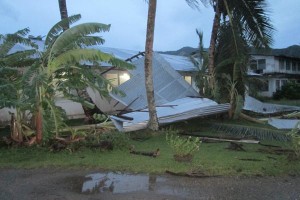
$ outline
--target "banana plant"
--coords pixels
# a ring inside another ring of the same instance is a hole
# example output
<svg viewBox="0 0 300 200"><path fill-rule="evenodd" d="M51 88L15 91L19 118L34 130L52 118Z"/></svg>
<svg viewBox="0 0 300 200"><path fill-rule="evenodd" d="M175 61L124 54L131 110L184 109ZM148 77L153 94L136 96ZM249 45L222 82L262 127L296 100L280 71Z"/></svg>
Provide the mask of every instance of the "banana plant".
<svg viewBox="0 0 300 200"><path fill-rule="evenodd" d="M61 113L54 104L55 96L58 92L63 93L65 97L80 101L76 95L72 95L72 91L76 89L90 87L98 91L104 96L108 94L107 87L110 83L101 76L95 74L95 72L87 67L87 64L100 67L102 62L107 62L119 68L128 69L133 69L132 65L116 58L111 55L92 48L87 48L96 45L104 44L104 39L100 36L96 36L97 33L109 31L110 25L99 23L85 23L70 27L68 30L62 31L66 24L72 24L80 19L80 15L75 15L62 20L52 27L45 40L45 45L43 51L37 51L39 56L32 68L36 71L34 78L35 94L35 111L36 123L37 141L39 144L42 140L43 127L43 118L49 114L54 124L56 136L58 135L61 122L62 122Z"/></svg>
<svg viewBox="0 0 300 200"><path fill-rule="evenodd" d="M37 46L26 37L29 32L29 28L25 28L16 32L12 34L0 35L0 75L1 73L0 82L0 109L5 107L10 108L15 108L17 113L11 113L11 138L18 142L22 142L24 134L29 131L25 130L24 129L26 121L26 111L30 106L26 101L26 95L22 92L24 88L22 80L22 71L19 70L20 65L25 68L29 66L33 63L33 59L29 58L36 52L31 49ZM14 52L13 47L18 44L23 46L25 50L15 51Z"/></svg>
<svg viewBox="0 0 300 200"><path fill-rule="evenodd" d="M37 143L41 143L43 139L43 133L46 133L44 139L48 139L54 131L56 137L59 133L59 129L65 126L63 118L64 114L63 110L55 105L55 99L58 94L63 94L65 98L81 102L77 95L75 95L73 91L79 88L85 88L90 87L97 91L104 96L109 93L107 89L110 82L106 80L101 76L96 74L94 70L87 66L93 65L93 67L101 67L101 63L105 62L117 67L125 69L133 69L132 65L91 47L94 45L104 44L104 39L96 34L109 31L110 25L99 23L85 23L74 26L64 31L63 30L66 24L72 24L80 19L81 15L74 15L60 21L51 28L45 39L43 50L36 45L31 50L32 55L26 58L31 61L31 65L26 70L22 76L22 84L23 88L22 93L27 98L23 101L29 104L29 109L35 121L36 137Z"/></svg>

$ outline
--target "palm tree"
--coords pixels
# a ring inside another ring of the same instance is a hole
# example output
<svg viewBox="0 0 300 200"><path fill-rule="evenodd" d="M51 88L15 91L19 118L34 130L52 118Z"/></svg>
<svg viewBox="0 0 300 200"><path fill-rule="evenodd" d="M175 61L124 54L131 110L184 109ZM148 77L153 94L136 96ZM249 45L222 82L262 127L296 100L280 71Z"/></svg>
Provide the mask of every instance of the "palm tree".
<svg viewBox="0 0 300 200"><path fill-rule="evenodd" d="M153 46L154 36L155 22L156 10L157 0L149 0L148 14L147 29L146 37L145 54L145 83L147 98L148 103L149 117L148 128L155 131L158 130L159 127L157 115L155 104L154 91L153 83L152 66ZM189 6L190 6L194 8L198 8L198 0L186 0ZM202 2L206 2L206 0L199 0Z"/></svg>
<svg viewBox="0 0 300 200"><path fill-rule="evenodd" d="M216 45L221 24L221 17L224 21L224 23L228 22L230 25L232 30L231 34L234 38L234 48L237 52L239 49L235 41L239 34L243 35L246 40L248 45L257 48L264 48L268 47L272 42L272 34L273 28L268 17L265 9L266 7L266 0L230 0L232 1L224 0L212 0L211 3L214 9L215 14L213 22L213 26L211 36L209 51L209 62L208 69L211 80L210 84L213 88L215 85L215 79L214 75L216 66L215 61L216 49L217 51Z"/></svg>
<svg viewBox="0 0 300 200"><path fill-rule="evenodd" d="M153 84L152 67L153 46L154 36L155 23L156 9L157 0L149 0L148 16L147 29L146 39L145 52L145 83L147 98L148 103L149 117L148 128L152 130L157 131L159 127L156 109L155 105L154 90Z"/></svg>
<svg viewBox="0 0 300 200"><path fill-rule="evenodd" d="M67 9L66 0L58 0L60 13L61 17L61 20L68 18L68 14ZM67 24L64 26L64 30L67 30L69 28L69 24Z"/></svg>

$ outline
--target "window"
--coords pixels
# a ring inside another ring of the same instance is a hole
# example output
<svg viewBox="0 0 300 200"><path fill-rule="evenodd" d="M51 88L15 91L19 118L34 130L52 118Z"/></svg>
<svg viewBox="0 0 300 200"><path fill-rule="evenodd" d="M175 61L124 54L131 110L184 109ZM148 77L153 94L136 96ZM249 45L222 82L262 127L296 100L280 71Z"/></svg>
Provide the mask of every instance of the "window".
<svg viewBox="0 0 300 200"><path fill-rule="evenodd" d="M300 62L298 62L298 71L300 71Z"/></svg>
<svg viewBox="0 0 300 200"><path fill-rule="evenodd" d="M276 80L276 90L280 90L281 89L280 84L280 80Z"/></svg>
<svg viewBox="0 0 300 200"><path fill-rule="evenodd" d="M118 87L118 74L112 73L107 73L106 75L105 73L105 78L110 81L111 84L116 87L117 85Z"/></svg>
<svg viewBox="0 0 300 200"><path fill-rule="evenodd" d="M297 69L297 64L294 60L292 63L292 71L296 71Z"/></svg>
<svg viewBox="0 0 300 200"><path fill-rule="evenodd" d="M258 68L256 69L266 69L266 60L264 59L259 59L258 62Z"/></svg>
<svg viewBox="0 0 300 200"><path fill-rule="evenodd" d="M118 86L124 83L125 82L130 79L130 75L125 71L115 71L111 72L107 72L104 76L107 80L109 80L114 87Z"/></svg>
<svg viewBox="0 0 300 200"><path fill-rule="evenodd" d="M130 75L126 72L123 72L119 74L119 84L122 84L130 79Z"/></svg>
<svg viewBox="0 0 300 200"><path fill-rule="evenodd" d="M190 76L183 76L184 80L190 84L191 86L192 84L192 77Z"/></svg>
<svg viewBox="0 0 300 200"><path fill-rule="evenodd" d="M284 70L285 68L284 63L285 65L284 59L279 59L279 66L280 70Z"/></svg>
<svg viewBox="0 0 300 200"><path fill-rule="evenodd" d="M291 70L291 68L290 61L288 60L286 60L286 70Z"/></svg>

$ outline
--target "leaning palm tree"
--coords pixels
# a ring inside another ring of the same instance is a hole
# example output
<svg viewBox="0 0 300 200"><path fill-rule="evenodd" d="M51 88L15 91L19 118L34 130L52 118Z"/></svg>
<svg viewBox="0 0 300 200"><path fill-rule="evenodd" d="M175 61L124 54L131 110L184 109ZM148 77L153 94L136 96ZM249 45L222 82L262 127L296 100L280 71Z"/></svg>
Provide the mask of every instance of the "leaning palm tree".
<svg viewBox="0 0 300 200"><path fill-rule="evenodd" d="M68 30L62 31L66 24L72 24L80 19L80 15L75 15L62 20L52 27L46 37L44 49L40 51L36 49L37 56L36 60L29 70L24 75L27 79L28 88L32 89L26 91L33 100L37 142L41 142L43 137L43 132L50 132L46 130L49 124L53 125L53 129L57 136L62 121L62 110L55 106L54 101L57 93L63 93L64 97L77 101L83 101L77 95L73 95L75 89L84 89L87 87L91 87L103 95L108 95L107 87L110 83L101 76L96 74L85 65L90 64L101 67L101 62L107 62L117 67L130 69L133 66L121 60L115 59L112 55L104 53L98 50L87 47L104 43L104 39L99 36L93 35L100 32L109 31L110 25L98 23L86 23L71 27Z"/></svg>
<svg viewBox="0 0 300 200"><path fill-rule="evenodd" d="M228 21L232 29L231 33L235 41L239 34L243 35L247 41L248 45L252 46L256 48L263 48L268 47L272 42L272 36L273 28L268 17L266 9L266 0L230 0L232 1L224 0L212 0L211 3L214 9L215 13L212 30L209 51L209 63L208 67L211 80L211 85L214 86L215 84L215 78L214 78L216 63L215 65L216 46L220 29L221 23L221 18L224 22ZM234 40L234 49L238 52L238 47Z"/></svg>

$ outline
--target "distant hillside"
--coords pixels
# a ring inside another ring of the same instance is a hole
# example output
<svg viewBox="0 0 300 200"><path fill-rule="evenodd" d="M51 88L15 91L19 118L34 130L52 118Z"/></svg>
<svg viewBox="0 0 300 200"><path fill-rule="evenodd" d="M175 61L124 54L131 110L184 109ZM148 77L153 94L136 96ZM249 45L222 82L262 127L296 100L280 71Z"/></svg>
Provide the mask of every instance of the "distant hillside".
<svg viewBox="0 0 300 200"><path fill-rule="evenodd" d="M256 50L252 49L251 54L260 54L267 55L280 56L296 58L300 58L300 46L298 45L294 45L289 47L280 49L261 50ZM161 52L159 53L174 55L188 56L192 53L198 50L197 48L189 47L184 47L180 49L175 51L167 51Z"/></svg>
<svg viewBox="0 0 300 200"><path fill-rule="evenodd" d="M198 50L197 49L197 48L188 47L184 47L180 49L175 51L168 51L160 52L160 53L173 55L188 56L192 53Z"/></svg>
<svg viewBox="0 0 300 200"><path fill-rule="evenodd" d="M286 48L280 49L273 49L272 51L272 55L281 56L291 57L296 58L300 58L300 46L298 45L294 45Z"/></svg>

